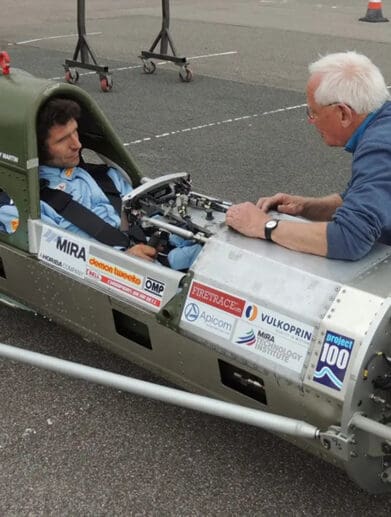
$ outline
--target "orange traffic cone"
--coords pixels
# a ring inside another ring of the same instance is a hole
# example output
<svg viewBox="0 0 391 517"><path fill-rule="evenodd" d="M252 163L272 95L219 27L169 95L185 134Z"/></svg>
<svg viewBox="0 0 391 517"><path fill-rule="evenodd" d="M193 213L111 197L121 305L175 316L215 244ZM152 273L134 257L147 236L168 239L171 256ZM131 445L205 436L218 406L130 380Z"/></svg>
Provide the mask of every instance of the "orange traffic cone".
<svg viewBox="0 0 391 517"><path fill-rule="evenodd" d="M388 19L383 17L382 10L382 1L380 0L369 0L368 5L367 12L365 17L359 19L359 21L374 22L386 22L390 21Z"/></svg>

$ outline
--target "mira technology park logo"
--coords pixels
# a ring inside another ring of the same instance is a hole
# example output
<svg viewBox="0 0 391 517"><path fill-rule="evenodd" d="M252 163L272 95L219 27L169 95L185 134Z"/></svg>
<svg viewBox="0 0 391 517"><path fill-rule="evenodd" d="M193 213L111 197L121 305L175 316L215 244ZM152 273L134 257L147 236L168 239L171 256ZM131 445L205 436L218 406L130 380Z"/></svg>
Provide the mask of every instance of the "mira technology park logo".
<svg viewBox="0 0 391 517"><path fill-rule="evenodd" d="M236 344L241 345L251 346L255 344L256 342L256 337L254 331L250 329L242 335L237 338L235 342Z"/></svg>
<svg viewBox="0 0 391 517"><path fill-rule="evenodd" d="M327 330L318 362L313 378L314 381L328 387L338 391L342 390L345 375L353 348L354 340L348 337Z"/></svg>

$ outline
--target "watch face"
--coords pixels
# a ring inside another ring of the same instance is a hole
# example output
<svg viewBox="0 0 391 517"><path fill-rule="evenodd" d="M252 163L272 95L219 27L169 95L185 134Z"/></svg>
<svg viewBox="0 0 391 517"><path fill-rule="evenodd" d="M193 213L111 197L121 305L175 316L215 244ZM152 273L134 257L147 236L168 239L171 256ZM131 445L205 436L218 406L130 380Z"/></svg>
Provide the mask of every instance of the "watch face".
<svg viewBox="0 0 391 517"><path fill-rule="evenodd" d="M275 220L270 220L266 223L266 227L269 229L273 229L277 226L278 222Z"/></svg>

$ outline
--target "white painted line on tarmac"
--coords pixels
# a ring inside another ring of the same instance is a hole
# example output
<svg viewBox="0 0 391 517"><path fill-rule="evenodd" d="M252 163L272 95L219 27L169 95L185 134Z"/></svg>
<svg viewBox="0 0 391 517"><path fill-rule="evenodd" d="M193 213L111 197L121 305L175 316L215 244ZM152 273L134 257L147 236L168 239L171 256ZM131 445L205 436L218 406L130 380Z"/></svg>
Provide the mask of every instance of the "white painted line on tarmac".
<svg viewBox="0 0 391 517"><path fill-rule="evenodd" d="M67 34L69 35L64 35L50 36L39 38L21 41L13 43L8 43L9 46L14 45L22 45L35 42L47 40L59 39L64 38L68 38L78 36L78 34ZM88 36L96 35L100 35L103 33L101 32L93 32L85 34Z"/></svg>
<svg viewBox="0 0 391 517"><path fill-rule="evenodd" d="M197 131L203 129L224 124L228 124L259 117L268 116L275 114L303 108L307 106L306 102L305 104L290 106L260 113L256 113L251 115L246 115L239 117L231 118L220 121L206 123L201 125L185 128L172 131L167 131L153 136L135 140L122 144L125 146L129 146L143 143L150 142L155 139L166 138L166 137L179 134L193 131Z"/></svg>
<svg viewBox="0 0 391 517"><path fill-rule="evenodd" d="M186 58L189 60L203 59L206 58L217 57L233 55L238 53L238 51L228 51L226 52L209 54L197 56L193 56ZM143 63L139 65L135 65L110 69L110 72L116 72L128 70L138 69L143 67ZM96 74L96 72L86 72L80 73L79 71L79 76L86 76ZM160 61L155 63L158 66L164 65L171 62L167 61ZM58 77L53 77L49 79L53 80L63 80L63 75Z"/></svg>
<svg viewBox="0 0 391 517"><path fill-rule="evenodd" d="M197 56L192 56L187 59L191 60L200 59L212 57L217 57L231 55L236 54L239 52L237 51L226 51L228 52L216 53L203 55Z"/></svg>

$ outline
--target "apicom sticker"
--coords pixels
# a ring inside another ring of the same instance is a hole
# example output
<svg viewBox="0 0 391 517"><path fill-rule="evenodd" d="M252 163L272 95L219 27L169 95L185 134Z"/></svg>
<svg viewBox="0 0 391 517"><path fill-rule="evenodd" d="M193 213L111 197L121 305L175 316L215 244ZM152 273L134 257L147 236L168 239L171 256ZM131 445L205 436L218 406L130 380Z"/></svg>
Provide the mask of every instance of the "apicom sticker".
<svg viewBox="0 0 391 517"><path fill-rule="evenodd" d="M354 343L354 339L327 330L321 352L313 378L314 381L341 392L345 375L349 362Z"/></svg>
<svg viewBox="0 0 391 517"><path fill-rule="evenodd" d="M230 339L231 334L234 327L235 321L234 317L222 311L213 308L206 304L201 303L188 300L184 308L182 316L182 320L198 328L227 339Z"/></svg>

